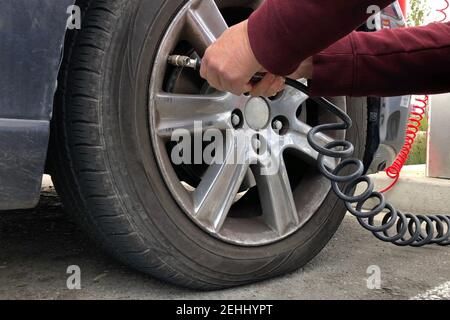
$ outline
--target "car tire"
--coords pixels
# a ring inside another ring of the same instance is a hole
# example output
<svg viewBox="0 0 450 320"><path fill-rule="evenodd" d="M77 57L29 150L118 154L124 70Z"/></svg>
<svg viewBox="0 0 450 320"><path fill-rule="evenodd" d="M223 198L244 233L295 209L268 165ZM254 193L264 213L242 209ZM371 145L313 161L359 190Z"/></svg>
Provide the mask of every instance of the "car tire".
<svg viewBox="0 0 450 320"><path fill-rule="evenodd" d="M79 2L83 10L82 29L68 32L56 99L52 131L50 157L52 178L66 210L70 212L95 241L120 261L154 277L182 286L196 289L211 290L237 286L274 277L295 270L304 265L320 252L337 230L346 212L345 208L331 192L320 207L302 228L280 241L259 246L241 246L223 241L205 232L186 215L174 199L163 178L155 157L149 132L148 89L153 62L161 35L176 12L186 2L181 0L132 1L128 0L93 0ZM357 157L363 158L366 139L366 111L364 99L347 99L347 110L356 123L347 133L348 140L355 144Z"/></svg>

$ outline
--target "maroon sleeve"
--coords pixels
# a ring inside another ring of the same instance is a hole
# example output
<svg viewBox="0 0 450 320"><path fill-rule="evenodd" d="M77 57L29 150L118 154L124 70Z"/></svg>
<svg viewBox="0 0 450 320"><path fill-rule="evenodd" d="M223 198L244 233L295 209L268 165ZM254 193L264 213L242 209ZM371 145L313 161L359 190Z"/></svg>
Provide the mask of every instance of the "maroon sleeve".
<svg viewBox="0 0 450 320"><path fill-rule="evenodd" d="M314 67L311 94L317 96L338 96L342 95L357 96L393 96L407 94L432 94L450 92L450 23L435 23L424 27L408 28L381 31L372 33L355 32L344 38L314 57Z"/></svg>
<svg viewBox="0 0 450 320"><path fill-rule="evenodd" d="M370 6L377 5L383 9L394 0L265 0L261 7L253 13L248 22L248 32L252 49L259 63L272 73L279 75L287 75L295 71L301 61L325 49L354 30L370 16L367 12Z"/></svg>

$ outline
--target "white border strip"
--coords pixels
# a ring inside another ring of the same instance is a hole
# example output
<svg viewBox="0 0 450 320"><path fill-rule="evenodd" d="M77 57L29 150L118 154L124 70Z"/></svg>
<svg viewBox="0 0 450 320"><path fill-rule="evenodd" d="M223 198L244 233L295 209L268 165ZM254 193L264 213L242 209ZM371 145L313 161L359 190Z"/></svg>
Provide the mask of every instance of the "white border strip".
<svg viewBox="0 0 450 320"><path fill-rule="evenodd" d="M413 300L450 300L450 281L449 281L435 288L418 295L410 299Z"/></svg>

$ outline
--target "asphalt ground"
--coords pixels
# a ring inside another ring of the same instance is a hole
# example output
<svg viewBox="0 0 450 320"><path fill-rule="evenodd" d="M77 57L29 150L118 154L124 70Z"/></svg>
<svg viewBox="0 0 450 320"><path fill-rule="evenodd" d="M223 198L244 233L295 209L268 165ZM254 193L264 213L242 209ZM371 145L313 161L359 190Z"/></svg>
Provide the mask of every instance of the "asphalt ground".
<svg viewBox="0 0 450 320"><path fill-rule="evenodd" d="M51 186L46 186L43 190L40 204L37 209L0 213L0 299L207 299L356 299L450 299L450 249L434 246L423 248L401 248L380 242L360 227L353 217L346 217L340 229L326 248L310 263L302 269L285 276L252 285L216 292L197 292L172 286L137 272L115 261L95 246L78 228L65 213L57 195ZM71 290L67 289L67 268L73 265L79 266L81 273L81 290Z"/></svg>

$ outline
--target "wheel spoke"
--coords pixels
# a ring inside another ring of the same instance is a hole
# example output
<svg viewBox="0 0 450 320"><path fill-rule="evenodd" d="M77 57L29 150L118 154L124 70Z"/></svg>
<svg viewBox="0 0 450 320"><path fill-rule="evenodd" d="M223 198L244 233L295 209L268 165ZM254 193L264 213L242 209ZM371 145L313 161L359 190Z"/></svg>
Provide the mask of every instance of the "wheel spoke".
<svg viewBox="0 0 450 320"><path fill-rule="evenodd" d="M230 128L230 122L231 110L229 101L231 94L220 94L208 96L160 93L154 99L155 107L158 115L157 126L158 134L162 137L170 137L175 130L180 129L184 129L193 132L194 128L194 122L199 122L204 130L211 128L216 128L222 130Z"/></svg>
<svg viewBox="0 0 450 320"><path fill-rule="evenodd" d="M247 147L242 144L237 144L233 143L226 151L224 164L212 164L204 175L200 184L194 193L194 207L196 218L207 226L210 231L217 233L221 228L226 218L249 168L248 160L246 162Z"/></svg>
<svg viewBox="0 0 450 320"><path fill-rule="evenodd" d="M271 102L272 108L277 111L277 115L282 115L289 119L296 116L297 109L309 98L307 95L291 87L286 87L281 97Z"/></svg>
<svg viewBox="0 0 450 320"><path fill-rule="evenodd" d="M287 135L283 139L285 146L283 147L288 147L297 150L302 158L306 161L312 164L317 164L319 154L311 146L308 141L307 136L309 132L312 128L308 125L302 122L298 122ZM315 141L322 145L332 142L334 139L327 135L322 133L320 133L315 136ZM336 160L329 157L325 157L325 166L331 169L335 168L336 164Z"/></svg>
<svg viewBox="0 0 450 320"><path fill-rule="evenodd" d="M260 164L258 168L255 171L255 176L258 188L264 218L267 224L280 235L286 234L290 229L294 228L298 225L299 220L287 171L283 159L279 159L278 170L275 174L270 175L264 174L264 165Z"/></svg>
<svg viewBox="0 0 450 320"><path fill-rule="evenodd" d="M228 27L221 13L214 0L193 0L190 8L187 14L187 21L191 37L190 39L191 43L196 50L198 54L202 56L207 47L217 40L220 36Z"/></svg>

